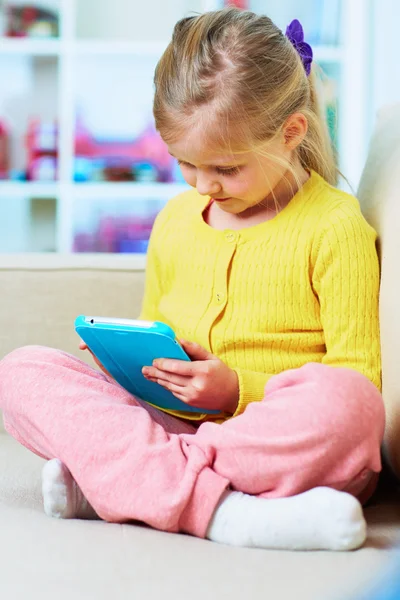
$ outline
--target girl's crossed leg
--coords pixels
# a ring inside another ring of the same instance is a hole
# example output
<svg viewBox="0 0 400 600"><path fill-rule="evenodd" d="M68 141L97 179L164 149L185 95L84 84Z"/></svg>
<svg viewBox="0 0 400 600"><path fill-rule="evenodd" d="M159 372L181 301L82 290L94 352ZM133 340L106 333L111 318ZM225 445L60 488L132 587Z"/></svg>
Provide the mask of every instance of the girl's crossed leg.
<svg viewBox="0 0 400 600"><path fill-rule="evenodd" d="M227 543L280 548L316 548L347 549L361 545L365 536L365 526L360 505L354 495L364 501L372 493L380 467L380 444L383 436L384 414L381 396L371 382L354 371L313 364L273 377L267 385L265 399L248 407L245 413L222 424L204 423L198 428L139 402L112 380L71 355L50 348L30 346L14 351L0 362L0 401L7 430L26 447L45 458L60 460L56 467L59 485L75 485L75 506L81 505L81 492L102 519L112 522L142 521L156 528L173 532L181 531Z"/></svg>

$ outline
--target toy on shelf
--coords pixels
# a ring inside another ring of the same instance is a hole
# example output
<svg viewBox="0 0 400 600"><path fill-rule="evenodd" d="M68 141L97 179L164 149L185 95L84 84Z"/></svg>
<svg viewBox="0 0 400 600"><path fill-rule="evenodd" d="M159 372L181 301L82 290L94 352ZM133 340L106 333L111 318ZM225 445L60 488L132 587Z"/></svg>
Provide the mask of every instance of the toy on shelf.
<svg viewBox="0 0 400 600"><path fill-rule="evenodd" d="M33 181L55 181L57 178L57 162L58 152L57 147L58 129L56 123L48 122L41 122L35 119L30 121L28 128L26 139L27 157L27 162L26 179Z"/></svg>
<svg viewBox="0 0 400 600"><path fill-rule="evenodd" d="M74 180L78 182L93 181L127 181L150 182L165 182L176 181L173 176L177 173L174 168L176 162L170 155L166 146L152 124L148 125L136 139L101 139L93 137L85 126L82 119L78 117L76 125L75 146Z"/></svg>
<svg viewBox="0 0 400 600"><path fill-rule="evenodd" d="M105 207L93 207L85 225L77 225L74 237L73 252L80 252L142 253L146 253L150 235L156 216L164 205L165 201L152 200L144 198L142 202L128 207L124 204L125 209L118 205L118 201Z"/></svg>
<svg viewBox="0 0 400 600"><path fill-rule="evenodd" d="M5 29L5 35L8 37L14 37L49 38L58 37L59 33L59 24L58 15L54 12L34 4L14 5L8 2L5 7L6 20Z"/></svg>
<svg viewBox="0 0 400 600"><path fill-rule="evenodd" d="M249 8L249 0L225 0L224 4L226 5L224 6L233 6L244 10L248 10Z"/></svg>
<svg viewBox="0 0 400 600"><path fill-rule="evenodd" d="M10 158L9 151L10 153L9 142L9 133L8 128L4 120L0 120L0 180L3 180L9 178L10 162Z"/></svg>

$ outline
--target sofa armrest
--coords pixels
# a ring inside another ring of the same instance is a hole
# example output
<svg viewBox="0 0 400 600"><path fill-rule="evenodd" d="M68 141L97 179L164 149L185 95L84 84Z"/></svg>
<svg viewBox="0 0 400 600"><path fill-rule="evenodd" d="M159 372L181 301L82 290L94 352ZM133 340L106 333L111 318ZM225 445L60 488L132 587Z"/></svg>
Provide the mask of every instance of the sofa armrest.
<svg viewBox="0 0 400 600"><path fill-rule="evenodd" d="M358 192L362 209L367 219L378 233L378 247L381 265L380 310L380 319L382 362L382 390L386 411L386 425L384 445L384 451L387 462L400 480L400 373L399 369L400 351L400 277L399 273L400 239L399 231L400 223L400 103L383 110L379 113L378 118Z"/></svg>

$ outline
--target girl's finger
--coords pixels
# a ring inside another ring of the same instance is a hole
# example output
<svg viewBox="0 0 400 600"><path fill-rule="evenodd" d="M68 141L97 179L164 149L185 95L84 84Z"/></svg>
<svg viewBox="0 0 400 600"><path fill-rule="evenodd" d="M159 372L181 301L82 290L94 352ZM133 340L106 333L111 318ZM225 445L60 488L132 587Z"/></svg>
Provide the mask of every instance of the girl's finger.
<svg viewBox="0 0 400 600"><path fill-rule="evenodd" d="M148 379L166 382L173 384L182 388L187 386L189 379L188 377L184 377L173 373L168 373L152 367L144 367L142 370L143 375Z"/></svg>
<svg viewBox="0 0 400 600"><path fill-rule="evenodd" d="M144 367L142 370L143 375L148 379L150 378L154 379L158 379L162 381L168 381L180 387L186 387L189 381L189 377L184 377L181 375L176 375L173 373L166 373L165 371L161 371L152 367Z"/></svg>
<svg viewBox="0 0 400 600"><path fill-rule="evenodd" d="M183 393L184 387L178 386L171 383L167 381L160 379L152 378L148 377L147 379L156 383L157 383L166 389L172 392L175 397L180 400L186 404L190 406L195 406L201 409L202 407L196 405L189 400L187 396Z"/></svg>
<svg viewBox="0 0 400 600"><path fill-rule="evenodd" d="M179 399L183 399L185 397L183 393L182 392L184 388L181 386L179 386L170 382L166 380L154 378L148 378L148 380L158 384L170 391L177 397L179 397Z"/></svg>
<svg viewBox="0 0 400 600"><path fill-rule="evenodd" d="M192 362L176 359L158 359L153 362L153 367L161 370L167 372L186 377L192 377L196 375L199 371L199 363Z"/></svg>

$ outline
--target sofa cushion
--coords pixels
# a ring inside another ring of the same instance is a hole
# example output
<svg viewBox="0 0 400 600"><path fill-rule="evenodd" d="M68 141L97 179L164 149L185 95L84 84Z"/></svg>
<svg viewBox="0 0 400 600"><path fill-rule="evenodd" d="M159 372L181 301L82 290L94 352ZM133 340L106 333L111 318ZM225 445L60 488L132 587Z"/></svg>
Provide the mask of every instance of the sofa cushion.
<svg viewBox="0 0 400 600"><path fill-rule="evenodd" d="M0 433L0 526L1 536L0 557L2 565L0 587L3 597L15 600L71 600L104 600L125 598L176 600L187 598L191 600L218 599L241 600L246 597L255 600L269 598L284 600L322 600L353 599L353 591L366 588L375 575L381 572L392 553L391 546L398 539L400 518L396 505L391 498L380 505L372 505L365 511L370 524L369 538L364 548L355 552L288 552L228 547L185 535L164 533L136 524L110 524L102 521L60 520L48 518L43 512L40 487L40 474L44 461L31 453L9 436Z"/></svg>

